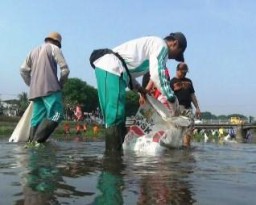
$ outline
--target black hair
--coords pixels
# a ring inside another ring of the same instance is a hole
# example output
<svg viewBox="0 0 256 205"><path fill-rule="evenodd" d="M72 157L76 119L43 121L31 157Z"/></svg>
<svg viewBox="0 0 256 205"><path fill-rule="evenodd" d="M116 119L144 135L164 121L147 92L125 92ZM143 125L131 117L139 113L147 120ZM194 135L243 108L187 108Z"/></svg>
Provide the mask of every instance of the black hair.
<svg viewBox="0 0 256 205"><path fill-rule="evenodd" d="M182 63L178 63L176 69L178 70L181 64Z"/></svg>
<svg viewBox="0 0 256 205"><path fill-rule="evenodd" d="M187 72L188 72L188 68L187 64L183 63L178 63L180 64L177 64L176 70L179 70L180 69L180 65L183 64L184 64L185 67Z"/></svg>

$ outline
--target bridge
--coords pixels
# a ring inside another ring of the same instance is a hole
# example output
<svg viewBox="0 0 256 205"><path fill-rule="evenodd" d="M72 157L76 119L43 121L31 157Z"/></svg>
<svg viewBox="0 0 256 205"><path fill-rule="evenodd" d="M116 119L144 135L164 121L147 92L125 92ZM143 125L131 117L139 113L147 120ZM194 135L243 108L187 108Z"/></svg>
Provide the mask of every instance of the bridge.
<svg viewBox="0 0 256 205"><path fill-rule="evenodd" d="M195 124L194 127L200 129L218 129L223 128L225 129L238 127L242 127L242 128L247 130L252 129L256 129L256 124L252 123L239 124L221 123L204 123L202 124Z"/></svg>
<svg viewBox="0 0 256 205"><path fill-rule="evenodd" d="M256 124L254 123L235 124L226 123L224 124L215 124L205 123L203 124L195 124L194 127L198 129L219 129L221 128L228 129L232 128L236 130L236 140L239 142L244 142L244 141L246 137L247 131L251 129L256 129Z"/></svg>

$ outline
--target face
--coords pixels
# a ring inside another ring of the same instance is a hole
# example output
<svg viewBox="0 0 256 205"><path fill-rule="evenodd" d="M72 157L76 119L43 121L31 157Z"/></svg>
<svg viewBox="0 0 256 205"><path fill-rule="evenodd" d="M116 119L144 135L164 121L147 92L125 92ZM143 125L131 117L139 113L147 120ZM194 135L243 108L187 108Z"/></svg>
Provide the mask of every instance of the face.
<svg viewBox="0 0 256 205"><path fill-rule="evenodd" d="M169 54L168 58L170 59L174 59L182 53L182 49L180 48L177 40L173 40L175 41L169 41L168 44L169 50Z"/></svg>
<svg viewBox="0 0 256 205"><path fill-rule="evenodd" d="M185 77L187 73L187 70L181 69L180 69L176 71L176 74L179 79L181 79Z"/></svg>

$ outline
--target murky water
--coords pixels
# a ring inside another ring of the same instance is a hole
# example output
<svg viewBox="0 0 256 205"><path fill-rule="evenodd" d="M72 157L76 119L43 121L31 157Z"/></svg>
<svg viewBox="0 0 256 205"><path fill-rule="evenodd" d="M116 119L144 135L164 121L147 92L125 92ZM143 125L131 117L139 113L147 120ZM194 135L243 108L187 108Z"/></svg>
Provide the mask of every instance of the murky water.
<svg viewBox="0 0 256 205"><path fill-rule="evenodd" d="M7 143L7 139L0 141L0 160L0 204L24 204L28 205L69 204L87 205L91 204L104 205L117 205L121 204L134 205L151 205L160 204L187 205L194 204L198 205L255 204L256 196L255 192L256 184L256 147L252 144L233 144L227 145L205 144L193 144L194 149L190 151L180 150L173 150L161 156L137 156L133 153L126 153L121 157L104 155L104 142L86 142L60 141L52 142L43 148L26 149L23 144Z"/></svg>

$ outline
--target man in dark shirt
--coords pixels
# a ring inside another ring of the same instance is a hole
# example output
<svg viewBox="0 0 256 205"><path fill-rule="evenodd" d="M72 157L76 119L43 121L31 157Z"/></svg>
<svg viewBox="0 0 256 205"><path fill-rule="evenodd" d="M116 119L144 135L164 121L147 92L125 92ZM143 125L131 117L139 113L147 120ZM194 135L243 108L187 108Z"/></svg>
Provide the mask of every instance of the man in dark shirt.
<svg viewBox="0 0 256 205"><path fill-rule="evenodd" d="M193 85L192 81L188 78L186 78L186 75L188 71L188 67L187 64L183 63L179 63L177 66L176 73L176 77L172 78L170 82L171 89L173 90L177 98L178 98L180 110L181 115L188 117L194 122L194 116L192 108L192 104L194 105L195 109L195 117L199 119L201 114L200 110ZM190 141L192 134L192 126L186 133L183 139L183 144L186 148L190 146Z"/></svg>

